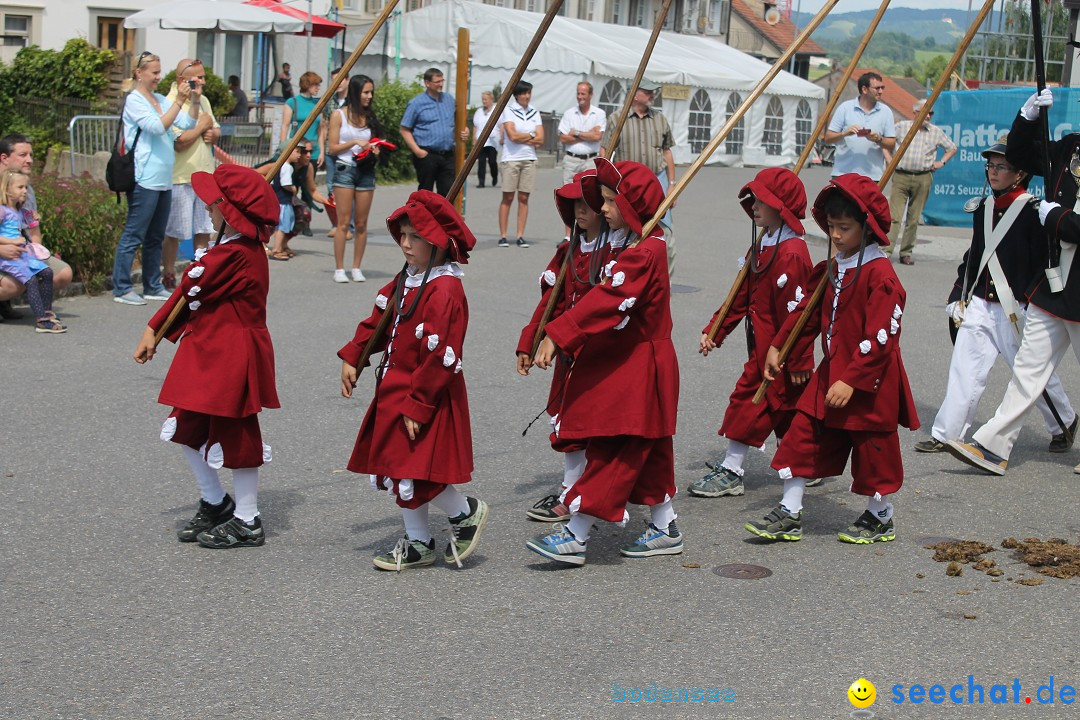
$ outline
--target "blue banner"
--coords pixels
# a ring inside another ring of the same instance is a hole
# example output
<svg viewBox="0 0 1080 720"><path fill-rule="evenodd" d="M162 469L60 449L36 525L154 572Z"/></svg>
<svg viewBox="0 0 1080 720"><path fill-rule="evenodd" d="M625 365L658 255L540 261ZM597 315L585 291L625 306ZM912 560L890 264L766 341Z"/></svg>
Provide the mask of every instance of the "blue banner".
<svg viewBox="0 0 1080 720"><path fill-rule="evenodd" d="M927 225L970 226L971 218L962 208L970 197L979 197L989 192L985 174L985 160L980 153L996 142L1001 135L1008 132L1019 109L1035 89L944 91L935 105L933 122L940 127L958 147L957 155L943 168L935 173L932 189L923 213ZM1050 133L1055 140L1080 129L1080 90L1053 88L1055 104L1049 111ZM1028 191L1038 198L1043 196L1042 178L1033 178Z"/></svg>

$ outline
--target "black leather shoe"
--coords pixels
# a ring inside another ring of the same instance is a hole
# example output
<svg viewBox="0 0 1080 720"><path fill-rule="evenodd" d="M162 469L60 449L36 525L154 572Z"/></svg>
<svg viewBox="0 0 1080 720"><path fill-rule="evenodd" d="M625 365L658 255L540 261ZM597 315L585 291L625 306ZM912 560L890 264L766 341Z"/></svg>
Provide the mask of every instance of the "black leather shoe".
<svg viewBox="0 0 1080 720"><path fill-rule="evenodd" d="M1068 451L1073 445L1078 426L1080 423L1080 415L1076 415L1073 422L1070 426L1068 433L1054 434L1049 445L1048 451L1054 453L1063 453Z"/></svg>

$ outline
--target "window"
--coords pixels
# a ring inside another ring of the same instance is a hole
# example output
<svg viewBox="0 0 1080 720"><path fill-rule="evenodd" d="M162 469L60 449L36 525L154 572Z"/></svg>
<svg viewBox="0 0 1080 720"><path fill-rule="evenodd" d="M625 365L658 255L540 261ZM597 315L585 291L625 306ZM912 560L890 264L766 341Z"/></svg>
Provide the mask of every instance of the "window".
<svg viewBox="0 0 1080 720"><path fill-rule="evenodd" d="M385 4L385 0L363 0L363 5L365 13L374 14L381 12ZM359 0L343 0L343 9L352 9Z"/></svg>
<svg viewBox="0 0 1080 720"><path fill-rule="evenodd" d="M579 0L577 6L577 18L585 20L594 20L595 6L596 0Z"/></svg>
<svg viewBox="0 0 1080 720"><path fill-rule="evenodd" d="M4 20L4 46L11 47L26 47L30 41L31 20L30 16L16 15L5 15Z"/></svg>
<svg viewBox="0 0 1080 720"><path fill-rule="evenodd" d="M804 99L799 102L797 108L795 126L795 138L796 148L801 151L810 141L811 135L813 128L813 116L810 104Z"/></svg>
<svg viewBox="0 0 1080 720"><path fill-rule="evenodd" d="M610 18L609 22L613 24L621 24L623 15L623 0L612 0L611 5Z"/></svg>
<svg viewBox="0 0 1080 720"><path fill-rule="evenodd" d="M762 144L767 155L777 156L782 154L784 117L782 104L779 98L774 96L769 102L766 112L764 129L762 139Z"/></svg>
<svg viewBox="0 0 1080 720"><path fill-rule="evenodd" d="M123 28L123 18L98 16L96 20L97 28L97 47L112 50L119 54L135 51L135 30Z"/></svg>
<svg viewBox="0 0 1080 720"><path fill-rule="evenodd" d="M215 68L215 31L206 30L197 32L196 49L197 57L202 60L205 67Z"/></svg>
<svg viewBox="0 0 1080 720"><path fill-rule="evenodd" d="M226 78L230 75L241 76L243 66L242 62L243 54L243 35L232 33L226 33L224 45L224 63L222 69L222 77Z"/></svg>
<svg viewBox="0 0 1080 720"><path fill-rule="evenodd" d="M707 92L700 88L691 99L689 111L688 136L691 147L691 153L700 154L708 144L711 138L711 130L712 114L711 101Z"/></svg>
<svg viewBox="0 0 1080 720"><path fill-rule="evenodd" d="M601 91L598 106L606 115L610 116L619 112L624 100L624 89L619 81L612 79L607 82Z"/></svg>
<svg viewBox="0 0 1080 720"><path fill-rule="evenodd" d="M732 155L741 155L743 151L745 128L745 115L743 115L733 127L725 140L724 147L725 154ZM726 105L725 114L725 122L731 118L738 110L743 100L738 93L733 92L729 96Z"/></svg>

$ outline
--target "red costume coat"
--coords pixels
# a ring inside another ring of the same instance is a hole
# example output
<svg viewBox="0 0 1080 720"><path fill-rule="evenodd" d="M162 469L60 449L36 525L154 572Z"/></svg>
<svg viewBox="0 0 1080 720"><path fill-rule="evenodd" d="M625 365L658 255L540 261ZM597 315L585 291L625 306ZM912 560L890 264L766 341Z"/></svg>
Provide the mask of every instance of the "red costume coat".
<svg viewBox="0 0 1080 720"><path fill-rule="evenodd" d="M763 370L769 346L783 323L802 299L814 290L808 286L812 265L805 241L800 237L789 237L780 243L762 247L756 265L768 268L761 274L749 273L715 338L719 347L744 317L748 317L753 336L753 345L742 373L731 396L719 434L739 439L748 427L757 424L757 420L766 409L773 411L793 411L803 388L790 385L788 373L810 371L814 367L812 346L808 345L801 355L791 357L785 367L786 372L770 385L766 395L767 404L754 406L751 401L763 378ZM707 334L716 319L719 309L701 333ZM765 438L759 442L748 443L758 447Z"/></svg>
<svg viewBox="0 0 1080 720"><path fill-rule="evenodd" d="M849 430L890 432L900 425L915 430L920 425L899 348L900 327L907 295L887 257L880 256L864 263L853 285L854 268L846 270L838 302L835 284L829 281L819 308L815 311L819 319L817 323L811 318L793 349L792 356L800 356L807 351L817 335L826 336L832 321L831 349L822 344L825 355L798 401L797 409L824 422L827 427ZM825 401L828 390L836 381L843 381L855 390L845 408L827 408ZM780 348L793 328L807 300L803 300L789 316L771 343ZM808 282L809 287L816 288L824 273L828 262L824 261L815 266Z"/></svg>
<svg viewBox="0 0 1080 720"><path fill-rule="evenodd" d="M263 245L257 241L243 236L236 236L214 246L184 271L179 286L148 323L156 331L162 327L173 308L183 299L188 302L166 336L172 343L181 340L159 396L160 403L182 409L222 417L241 418L256 414L263 408L279 408L280 404L276 393L273 346L266 324L266 301L269 283L268 264Z"/></svg>
<svg viewBox="0 0 1080 720"><path fill-rule="evenodd" d="M410 317L397 322L375 346L374 352L387 351L385 370L361 426L347 469L353 472L447 484L468 483L473 467L472 441L466 387L461 368L461 355L468 322L468 306L461 280L449 272L429 279L418 306ZM358 325L354 338L337 353L341 359L355 367L395 288L395 280L380 289L372 314ZM402 417L409 417L421 425L416 441L409 439ZM408 309L417 289L406 287L402 301Z"/></svg>
<svg viewBox="0 0 1080 720"><path fill-rule="evenodd" d="M559 349L574 356L556 430L560 438L573 439L626 435L650 438L670 437L675 433L679 383L678 364L671 338L670 290L666 245L660 237L648 237L633 247L628 247L604 267L604 283L595 287L573 307L547 325L547 334Z"/></svg>

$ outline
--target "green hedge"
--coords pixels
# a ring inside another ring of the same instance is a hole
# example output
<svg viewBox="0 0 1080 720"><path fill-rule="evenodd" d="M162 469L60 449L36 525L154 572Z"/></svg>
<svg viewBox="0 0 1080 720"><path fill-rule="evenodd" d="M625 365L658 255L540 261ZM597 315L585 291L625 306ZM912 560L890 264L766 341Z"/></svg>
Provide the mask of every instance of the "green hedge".
<svg viewBox="0 0 1080 720"><path fill-rule="evenodd" d="M389 164L378 166L377 176L379 181L385 183L396 183L415 179L415 171L412 164L412 155L400 134L400 122L410 99L424 92L424 88L417 80L407 84L399 80L389 81L384 79L376 84L373 102L374 111L383 128L385 139L395 144L399 149L390 154Z"/></svg>

